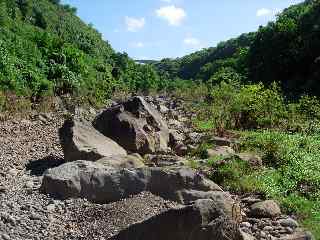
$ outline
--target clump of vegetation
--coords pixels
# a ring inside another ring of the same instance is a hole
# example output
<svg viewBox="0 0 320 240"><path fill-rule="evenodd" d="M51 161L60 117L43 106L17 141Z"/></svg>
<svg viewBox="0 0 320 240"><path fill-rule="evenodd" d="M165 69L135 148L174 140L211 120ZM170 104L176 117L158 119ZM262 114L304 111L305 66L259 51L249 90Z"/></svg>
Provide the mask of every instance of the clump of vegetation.
<svg viewBox="0 0 320 240"><path fill-rule="evenodd" d="M200 80L206 82L212 82L216 84L228 78L237 78L245 82L257 83L261 82L266 85L270 85L273 81L279 81L279 85L283 90L285 95L293 99L305 94L320 96L320 88L318 83L320 79L319 68L320 61L319 56L320 49L319 32L320 19L318 14L320 10L320 1L306 0L299 4L291 6L277 16L277 20L259 28L257 32L243 34L236 38L220 43L215 47L205 49L177 59L164 59L161 61L153 64L161 75L167 75L172 79L179 78L187 80Z"/></svg>
<svg viewBox="0 0 320 240"><path fill-rule="evenodd" d="M214 129L218 132L230 129L236 130L255 129L276 129L291 132L314 132L320 130L320 118L319 114L320 110L320 103L319 99L315 97L303 96L296 102L288 103L283 96L281 91L277 84L273 83L269 88L261 84L243 84L230 78L227 82L224 81L212 87L208 99L207 104L198 110L198 117L194 120L194 124L201 130L209 130Z"/></svg>
<svg viewBox="0 0 320 240"><path fill-rule="evenodd" d="M89 102L95 104L104 103L115 91L128 90L129 92L146 91L153 89L166 88L169 82L162 79L150 65L137 64L124 53L116 53L107 41L103 40L100 33L90 25L84 23L75 15L76 9L68 5L62 5L59 1L37 0L20 1L0 0L0 91L13 94L27 98L33 103L41 102L47 96L71 95L75 98L85 98Z"/></svg>

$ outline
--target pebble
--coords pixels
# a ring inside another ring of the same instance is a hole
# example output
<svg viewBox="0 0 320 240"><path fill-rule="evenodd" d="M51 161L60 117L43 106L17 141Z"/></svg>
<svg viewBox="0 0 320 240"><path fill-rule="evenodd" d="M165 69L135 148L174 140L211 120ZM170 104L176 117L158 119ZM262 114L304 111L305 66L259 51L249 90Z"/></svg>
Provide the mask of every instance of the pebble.
<svg viewBox="0 0 320 240"><path fill-rule="evenodd" d="M242 222L240 225L241 227L246 228L250 228L253 226L248 222Z"/></svg>
<svg viewBox="0 0 320 240"><path fill-rule="evenodd" d="M56 206L55 204L51 204L46 207L47 211L52 212L55 210Z"/></svg>
<svg viewBox="0 0 320 240"><path fill-rule="evenodd" d="M4 240L10 240L11 239L9 235L5 234L1 234L1 238Z"/></svg>
<svg viewBox="0 0 320 240"><path fill-rule="evenodd" d="M269 226L265 226L263 229L263 231L269 232L273 230L273 227Z"/></svg>

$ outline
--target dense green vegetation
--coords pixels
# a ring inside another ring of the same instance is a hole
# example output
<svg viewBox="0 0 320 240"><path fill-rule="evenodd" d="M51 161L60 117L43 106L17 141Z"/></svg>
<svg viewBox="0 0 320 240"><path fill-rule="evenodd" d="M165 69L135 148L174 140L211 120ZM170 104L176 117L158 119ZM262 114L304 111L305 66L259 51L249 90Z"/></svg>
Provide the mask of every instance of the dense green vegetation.
<svg viewBox="0 0 320 240"><path fill-rule="evenodd" d="M202 50L184 57L172 60L166 59L154 64L160 73L172 79L178 78L192 80L199 80L207 82L211 79L215 81L219 79L219 75L224 74L237 73L243 82L261 82L268 85L275 81L279 82L287 97L293 98L303 94L320 95L320 87L319 83L320 79L319 65L320 39L320 1L306 0L305 2L290 7L279 14L275 22L270 22L266 27L260 27L258 31L253 33L244 34L237 38L222 42L216 47Z"/></svg>
<svg viewBox="0 0 320 240"><path fill-rule="evenodd" d="M106 41L102 40L101 34L90 25L85 24L75 15L76 9L67 5L61 5L59 1L37 0L0 0L0 91L29 97L34 102L38 101L45 95L62 95L69 94L73 96L84 96L93 102L101 102L110 97L114 91L133 91L162 88L164 84L153 69L148 65L137 64L125 54L116 53Z"/></svg>
<svg viewBox="0 0 320 240"><path fill-rule="evenodd" d="M131 93L140 91L161 90L175 90L175 94L184 98L199 101L195 109L198 113L194 123L199 130L213 132L217 135L235 134L241 137L241 150L246 151L254 151L262 156L264 165L263 169L252 169L247 164L236 159L228 164L212 170L212 178L220 184L235 191L245 192L250 191L263 193L267 197L278 199L286 211L297 214L306 227L313 231L315 236L320 240L320 180L319 176L320 138L320 100L316 96L320 96L320 13L320 1L307 0L303 3L290 7L277 17L277 21L273 22L253 33L244 34L236 38L178 59L164 59L160 62L141 60L136 62L123 53L116 53L108 43L102 39L101 34L90 25L84 23L76 15L76 9L70 6L60 4L60 0L0 0L0 111L14 108L17 112L30 107L34 103L41 102L46 96L65 95L75 97L93 104L102 103L117 92ZM213 146L204 143L191 154L206 159L206 149ZM207 166L212 167L217 159L209 159Z"/></svg>
<svg viewBox="0 0 320 240"><path fill-rule="evenodd" d="M223 158L215 157L208 160L206 166L199 166L193 160L190 165L197 168L204 168L215 182L232 191L262 193L265 197L279 200L285 212L296 214L305 227L313 232L316 238L320 240L320 166L319 162L320 152L320 100L315 97L303 96L293 103L287 102L277 84L273 83L270 87L266 87L261 84L242 84L237 80L227 79L209 88L200 87L205 95L210 96L194 107L198 113L194 123L199 130L222 136L234 136L240 140L239 152L252 152L261 156L263 161L263 168L257 168L249 166L248 162L242 161L235 156L224 165L214 165L219 160ZM208 158L206 150L212 147L209 142L201 144L191 155L204 159Z"/></svg>

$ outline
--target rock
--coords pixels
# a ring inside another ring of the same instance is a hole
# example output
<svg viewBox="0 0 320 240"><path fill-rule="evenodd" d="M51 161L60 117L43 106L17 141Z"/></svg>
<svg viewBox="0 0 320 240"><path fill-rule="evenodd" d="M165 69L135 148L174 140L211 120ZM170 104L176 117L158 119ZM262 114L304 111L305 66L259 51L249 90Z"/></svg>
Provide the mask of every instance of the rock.
<svg viewBox="0 0 320 240"><path fill-rule="evenodd" d="M231 147L232 143L230 139L220 137L216 137L216 136L211 139L212 143L216 146L226 146Z"/></svg>
<svg viewBox="0 0 320 240"><path fill-rule="evenodd" d="M281 210L279 206L275 201L271 200L266 200L268 201L265 201L253 204L250 208L250 215L254 217L260 217L273 218L278 216L281 215Z"/></svg>
<svg viewBox="0 0 320 240"><path fill-rule="evenodd" d="M241 231L242 239L243 240L255 240L256 238L250 234L247 233L243 231Z"/></svg>
<svg viewBox="0 0 320 240"><path fill-rule="evenodd" d="M192 144L197 144L201 143L202 139L204 136L204 134L199 133L195 132L191 132L188 136L189 140Z"/></svg>
<svg viewBox="0 0 320 240"><path fill-rule="evenodd" d="M106 137L97 131L92 127L88 124L77 121L70 120L66 120L63 126L59 131L60 140L64 153L64 157L66 161L84 160L91 161L95 161L104 157L109 157L115 155L127 155L126 151L111 139Z"/></svg>
<svg viewBox="0 0 320 240"><path fill-rule="evenodd" d="M279 224L284 227L296 228L300 226L299 225L297 221L291 218L286 218L288 219L282 219L278 220Z"/></svg>
<svg viewBox="0 0 320 240"><path fill-rule="evenodd" d="M214 157L220 156L221 157L227 157L231 155L235 154L235 152L231 147L225 146L219 146L212 149L208 149L207 151L209 158Z"/></svg>
<svg viewBox="0 0 320 240"><path fill-rule="evenodd" d="M285 230L287 234L293 234L294 232L294 230L290 227L286 227Z"/></svg>
<svg viewBox="0 0 320 240"><path fill-rule="evenodd" d="M175 119L170 119L168 122L168 126L169 124L170 128L175 129L183 129L183 123L182 123L179 121Z"/></svg>
<svg viewBox="0 0 320 240"><path fill-rule="evenodd" d="M240 225L241 227L246 228L250 228L253 226L248 222L242 222Z"/></svg>
<svg viewBox="0 0 320 240"><path fill-rule="evenodd" d="M55 211L56 207L56 205L55 204L51 204L47 206L46 209L48 212L51 212Z"/></svg>
<svg viewBox="0 0 320 240"><path fill-rule="evenodd" d="M247 196L249 197L242 198L241 201L247 204L250 204L251 205L258 202L261 202L261 199L253 196Z"/></svg>
<svg viewBox="0 0 320 240"><path fill-rule="evenodd" d="M47 170L44 175L42 184L41 191L60 199L75 198L85 198L91 201L101 203L107 203L116 201L131 195L135 195L144 191L148 191L165 199L183 203L184 201L182 192L186 190L194 190L207 192L212 191L221 191L221 188L211 181L198 174L194 171L186 168L166 169L156 168L126 169L117 169L105 167L97 163L85 161L77 161L64 164L52 169Z"/></svg>
<svg viewBox="0 0 320 240"><path fill-rule="evenodd" d="M179 144L174 148L176 149L174 149L177 155L180 156L186 156L188 152L188 147L182 143L180 144Z"/></svg>
<svg viewBox="0 0 320 240"><path fill-rule="evenodd" d="M107 109L97 116L93 123L95 128L106 136L111 138L128 151L144 155L145 154L159 152L168 152L169 135L169 131L167 126L157 111L150 106L142 97L133 97L127 101L112 108Z"/></svg>
<svg viewBox="0 0 320 240"><path fill-rule="evenodd" d="M2 234L1 235L1 239L6 240L10 240L11 239L10 236L4 233Z"/></svg>
<svg viewBox="0 0 320 240"><path fill-rule="evenodd" d="M169 110L165 105L159 105L158 104L157 109L161 114L166 114L170 111Z"/></svg>
<svg viewBox="0 0 320 240"><path fill-rule="evenodd" d="M98 160L97 163L107 167L120 168L129 168L127 169L136 168L141 168L145 166L143 162L143 158L138 154L130 154L132 155L122 156L124 155L114 156L105 157L103 158Z"/></svg>
<svg viewBox="0 0 320 240"><path fill-rule="evenodd" d="M256 168L260 168L264 165L263 164L261 157L255 154L249 153L241 153L236 155L242 160L249 163L250 166Z"/></svg>
<svg viewBox="0 0 320 240"><path fill-rule="evenodd" d="M225 240L238 240L242 239L242 235L236 223L226 218L220 210L212 200L199 200L193 205L184 207L177 209L172 209L139 223L130 226L126 229L122 231L117 235L109 239L112 240L180 240L199 240L197 239L206 240L214 239Z"/></svg>
<svg viewBox="0 0 320 240"><path fill-rule="evenodd" d="M10 169L8 172L9 175L13 176L17 176L19 173L20 172L16 169Z"/></svg>
<svg viewBox="0 0 320 240"><path fill-rule="evenodd" d="M281 237L280 240L312 240L314 239L311 233L307 232L299 231L293 234Z"/></svg>
<svg viewBox="0 0 320 240"><path fill-rule="evenodd" d="M185 204L189 204L199 199L209 199L213 200L218 207L223 211L224 215L228 216L231 220L233 216L233 214L232 210L235 204L234 200L231 198L230 194L220 191L212 191L206 192L202 191L190 190L184 190L182 191L181 191L183 202L181 203Z"/></svg>
<svg viewBox="0 0 320 240"><path fill-rule="evenodd" d="M147 164L151 165L152 166L164 167L165 166L172 166L176 165L181 162L185 161L185 159L181 157L173 155L164 155L158 154L160 155L156 155L146 154L145 157Z"/></svg>
<svg viewBox="0 0 320 240"><path fill-rule="evenodd" d="M273 231L273 227L269 226L265 226L263 229L263 231L268 232Z"/></svg>
<svg viewBox="0 0 320 240"><path fill-rule="evenodd" d="M178 130L174 130L170 129L169 132L169 143L171 147L173 147L182 142L185 140L185 136L177 131Z"/></svg>

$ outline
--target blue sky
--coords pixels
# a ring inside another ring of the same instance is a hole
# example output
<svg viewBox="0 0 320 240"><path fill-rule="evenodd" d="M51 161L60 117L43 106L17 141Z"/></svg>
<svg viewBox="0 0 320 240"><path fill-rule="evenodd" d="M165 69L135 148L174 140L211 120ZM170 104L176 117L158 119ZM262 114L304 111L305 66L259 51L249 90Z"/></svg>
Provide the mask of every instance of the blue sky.
<svg viewBox="0 0 320 240"><path fill-rule="evenodd" d="M223 1L219 0L62 0L62 2L77 7L78 11L78 16L86 22L93 24L96 29L103 34L104 38L109 41L114 49L121 52L126 52L132 57L136 59L160 59L166 57L179 57L203 48L214 46L219 42L237 36L242 33L257 30L260 25L264 25L269 21L274 19L276 13L289 6L303 1L299 0L227 0Z"/></svg>

